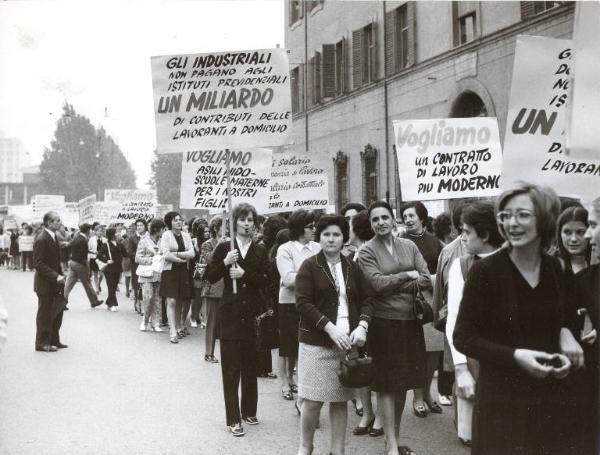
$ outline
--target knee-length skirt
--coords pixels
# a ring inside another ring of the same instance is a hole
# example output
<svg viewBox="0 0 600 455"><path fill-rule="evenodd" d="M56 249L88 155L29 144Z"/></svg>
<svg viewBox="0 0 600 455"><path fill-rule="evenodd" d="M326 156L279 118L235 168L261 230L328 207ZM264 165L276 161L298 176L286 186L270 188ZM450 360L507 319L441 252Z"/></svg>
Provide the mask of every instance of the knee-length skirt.
<svg viewBox="0 0 600 455"><path fill-rule="evenodd" d="M340 364L346 354L336 347L331 347L315 346L300 342L299 345L298 368L298 395L305 399L322 402L342 402L350 400L354 398L354 390L343 386L339 380L337 374Z"/></svg>

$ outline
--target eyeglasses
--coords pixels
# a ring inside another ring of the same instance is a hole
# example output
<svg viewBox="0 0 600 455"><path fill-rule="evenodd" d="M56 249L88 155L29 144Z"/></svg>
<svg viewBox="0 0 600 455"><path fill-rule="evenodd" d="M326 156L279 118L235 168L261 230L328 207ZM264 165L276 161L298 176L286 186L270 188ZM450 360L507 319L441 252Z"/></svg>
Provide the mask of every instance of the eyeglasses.
<svg viewBox="0 0 600 455"><path fill-rule="evenodd" d="M316 227L315 223L311 223L307 225L303 228L308 229L315 229Z"/></svg>
<svg viewBox="0 0 600 455"><path fill-rule="evenodd" d="M526 224L531 222L534 217L535 219L535 215L532 211L525 209L519 209L514 212L508 211L502 211L497 213L496 218L499 223L504 223L508 221L513 217L514 217L517 223L522 224Z"/></svg>

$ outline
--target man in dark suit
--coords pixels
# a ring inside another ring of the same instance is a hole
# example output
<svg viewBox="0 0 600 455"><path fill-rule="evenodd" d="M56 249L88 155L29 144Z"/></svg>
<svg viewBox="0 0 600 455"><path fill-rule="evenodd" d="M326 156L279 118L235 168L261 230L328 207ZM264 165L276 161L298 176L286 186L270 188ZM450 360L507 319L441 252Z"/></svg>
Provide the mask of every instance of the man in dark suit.
<svg viewBox="0 0 600 455"><path fill-rule="evenodd" d="M43 228L34 241L33 256L35 273L34 280L34 290L38 296L38 310L36 320L36 336L35 347L36 351L54 352L61 348L68 347L60 343L59 332L62 321L64 306L63 290L64 282L60 261L60 250L56 232L59 228L61 223L59 215L55 212L47 212L43 218Z"/></svg>
<svg viewBox="0 0 600 455"><path fill-rule="evenodd" d="M88 265L88 235L92 225L87 223L83 223L80 228L69 245L71 255L71 259L69 263L69 273L66 280L64 295L67 302L71 291L78 280L82 283L92 308L102 305L103 301L98 299L97 295L91 284L90 277L90 271Z"/></svg>

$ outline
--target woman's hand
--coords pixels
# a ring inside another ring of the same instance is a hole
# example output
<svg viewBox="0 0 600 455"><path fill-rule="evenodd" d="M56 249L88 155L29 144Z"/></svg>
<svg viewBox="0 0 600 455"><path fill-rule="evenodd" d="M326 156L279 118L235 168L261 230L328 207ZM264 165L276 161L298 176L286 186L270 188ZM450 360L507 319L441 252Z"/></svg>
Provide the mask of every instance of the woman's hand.
<svg viewBox="0 0 600 455"><path fill-rule="evenodd" d="M328 321L324 329L327 334L338 347L340 349L344 351L351 349L352 344L349 337L347 336L345 332L332 323Z"/></svg>
<svg viewBox="0 0 600 455"><path fill-rule="evenodd" d="M107 262L108 265L110 265L114 263L115 262L111 259L110 258Z"/></svg>
<svg viewBox="0 0 600 455"><path fill-rule="evenodd" d="M230 268L229 274L231 279L241 279L243 276L245 272L240 266L236 264Z"/></svg>
<svg viewBox="0 0 600 455"><path fill-rule="evenodd" d="M581 368L585 366L584 359L584 355L583 350L569 329L563 327L560 331L559 341L560 351L563 354L568 358L575 368Z"/></svg>
<svg viewBox="0 0 600 455"><path fill-rule="evenodd" d="M233 250L229 251L223 261L226 266L229 266L233 264L238 261L239 255L237 248Z"/></svg>
<svg viewBox="0 0 600 455"><path fill-rule="evenodd" d="M597 337L597 333L596 329L593 329L585 335L581 337L581 342L587 345L593 345L596 341Z"/></svg>
<svg viewBox="0 0 600 455"><path fill-rule="evenodd" d="M569 372L571 367L571 363L568 358L564 355L560 354L556 354L556 358L560 359L562 366L553 368L553 375L558 379L562 379L567 376Z"/></svg>
<svg viewBox="0 0 600 455"><path fill-rule="evenodd" d="M541 363L545 361L550 362L553 360L554 356L545 352L526 349L515 349L513 356L518 366L532 376L539 379L545 378L552 373L553 369L552 365L545 365Z"/></svg>
<svg viewBox="0 0 600 455"><path fill-rule="evenodd" d="M457 389L457 395L462 398L469 400L473 400L475 395L475 381L472 375L468 369L468 365L466 363L462 363L455 366L455 370Z"/></svg>
<svg viewBox="0 0 600 455"><path fill-rule="evenodd" d="M362 325L358 325L350 335L350 341L353 346L357 346L361 347L365 345L367 338L367 334L366 330Z"/></svg>
<svg viewBox="0 0 600 455"><path fill-rule="evenodd" d="M408 276L409 279L414 280L418 279L420 275L419 276L419 272L415 270L411 270L411 271L406 272Z"/></svg>

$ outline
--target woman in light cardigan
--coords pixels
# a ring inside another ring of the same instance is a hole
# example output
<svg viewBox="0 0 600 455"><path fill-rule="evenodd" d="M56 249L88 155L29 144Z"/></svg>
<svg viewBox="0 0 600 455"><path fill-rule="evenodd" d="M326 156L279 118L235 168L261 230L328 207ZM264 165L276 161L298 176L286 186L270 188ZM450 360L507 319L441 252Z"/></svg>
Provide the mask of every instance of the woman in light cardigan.
<svg viewBox="0 0 600 455"><path fill-rule="evenodd" d="M166 298L167 308L167 314L170 324L170 342L176 344L182 338L187 335L181 325L181 317L184 301L191 299L191 286L188 269L188 261L196 256L190 235L182 230L183 221L181 215L176 212L168 212L163 219L168 229L161 238L159 249L164 258L164 263L162 271L160 290L160 296Z"/></svg>

